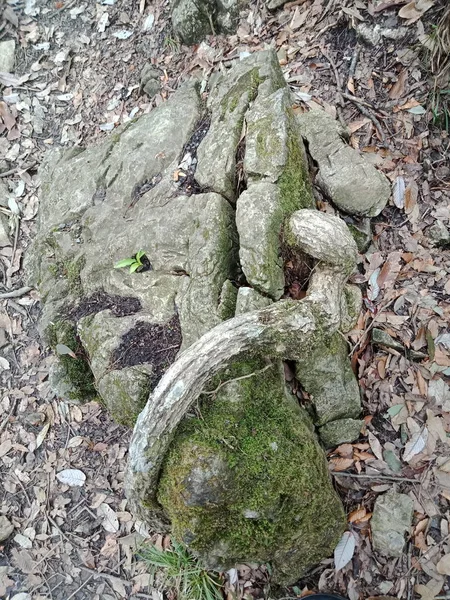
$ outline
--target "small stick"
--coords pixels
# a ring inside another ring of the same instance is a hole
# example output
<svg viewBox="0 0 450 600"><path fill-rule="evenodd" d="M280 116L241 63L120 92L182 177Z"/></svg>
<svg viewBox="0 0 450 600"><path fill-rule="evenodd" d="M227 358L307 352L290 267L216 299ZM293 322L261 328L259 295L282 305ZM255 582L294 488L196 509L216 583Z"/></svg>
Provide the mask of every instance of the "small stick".
<svg viewBox="0 0 450 600"><path fill-rule="evenodd" d="M393 481L404 482L408 482L413 483L420 484L420 481L414 479L392 476L380 475L360 474L356 474L341 472L337 472L331 471L332 476L359 478L376 479Z"/></svg>
<svg viewBox="0 0 450 600"><path fill-rule="evenodd" d="M0 425L0 435L8 423L10 418L14 412L17 404L18 403L18 399L16 397L13 401L12 406L8 414Z"/></svg>
<svg viewBox="0 0 450 600"><path fill-rule="evenodd" d="M364 106L364 102L352 95L342 92L342 96L350 101L356 105L361 113L367 117L373 122L377 129L384 145L386 145L386 139L381 125L379 121L371 111Z"/></svg>
<svg viewBox="0 0 450 600"><path fill-rule="evenodd" d="M66 598L66 600L70 600L76 596L80 590L84 587L93 579L94 575L91 575L88 579L77 588L71 595Z"/></svg>
<svg viewBox="0 0 450 600"><path fill-rule="evenodd" d="M351 80L353 80L355 73L356 69L356 65L359 57L360 52L360 48L359 46L355 46L350 65L349 70L347 83L347 87L349 90L348 86Z"/></svg>
<svg viewBox="0 0 450 600"><path fill-rule="evenodd" d="M341 111L340 107L344 107L344 101L341 92L342 86L340 76L336 65L332 58L328 54L327 55L322 47L320 50L323 55L329 62L334 72L337 89L337 104L341 106L336 106L337 115L340 123L345 130L347 129L347 125Z"/></svg>
<svg viewBox="0 0 450 600"><path fill-rule="evenodd" d="M11 169L7 171L0 173L0 178L6 177L13 174L18 171L21 170L26 171L29 169L33 168L38 163L34 162L29 165L30 166L22 167L18 166ZM32 89L30 88L16 88L16 86L12 86L16 89ZM38 89L36 89L36 91L41 91Z"/></svg>
<svg viewBox="0 0 450 600"><path fill-rule="evenodd" d="M1 293L0 294L0 299L14 298L23 296L24 295L33 289L34 288L27 286L25 286L9 292Z"/></svg>
<svg viewBox="0 0 450 600"><path fill-rule="evenodd" d="M216 389L212 391L206 392L202 392L202 395L213 395L217 393L222 387L230 383L238 381L247 379L264 372L273 366L273 364L268 365L262 369L249 374L225 381L218 385Z"/></svg>

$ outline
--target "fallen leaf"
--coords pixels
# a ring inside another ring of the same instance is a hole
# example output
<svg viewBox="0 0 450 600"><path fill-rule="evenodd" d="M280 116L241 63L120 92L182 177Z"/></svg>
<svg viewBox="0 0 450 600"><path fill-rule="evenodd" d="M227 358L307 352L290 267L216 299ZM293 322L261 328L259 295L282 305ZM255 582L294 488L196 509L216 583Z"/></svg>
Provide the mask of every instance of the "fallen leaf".
<svg viewBox="0 0 450 600"><path fill-rule="evenodd" d="M75 354L69 347L64 344L57 344L56 346L56 350L57 354L62 355L68 355L75 359L76 359L76 355Z"/></svg>
<svg viewBox="0 0 450 600"><path fill-rule="evenodd" d="M115 533L119 531L119 521L115 512L108 504L102 503L97 510L97 514L103 518L102 527L107 531L111 533Z"/></svg>
<svg viewBox="0 0 450 600"><path fill-rule="evenodd" d="M428 438L428 431L425 427L421 430L415 432L405 446L403 455L403 459L405 462L409 462L418 454L425 448Z"/></svg>
<svg viewBox="0 0 450 600"><path fill-rule="evenodd" d="M334 559L336 572L345 567L351 560L354 554L355 549L356 545L356 541L354 536L352 532L346 531L343 535L336 548L334 552Z"/></svg>
<svg viewBox="0 0 450 600"><path fill-rule="evenodd" d="M332 468L332 470L337 472L346 470L348 468L353 465L354 461L353 459L349 458L334 458L329 461L329 463Z"/></svg>
<svg viewBox="0 0 450 600"><path fill-rule="evenodd" d="M411 20L409 24L421 18L423 14L433 6L436 0L414 0L403 6L399 11L398 16L404 19Z"/></svg>
<svg viewBox="0 0 450 600"><path fill-rule="evenodd" d="M408 75L407 69L400 71L397 80L393 85L389 92L389 97L396 100L404 95L405 89L405 85Z"/></svg>
<svg viewBox="0 0 450 600"><path fill-rule="evenodd" d="M42 428L41 430L36 437L36 449L39 448L42 444L49 430L51 423L47 422Z"/></svg>
<svg viewBox="0 0 450 600"><path fill-rule="evenodd" d="M400 209L403 209L405 204L405 190L406 188L404 179L400 176L398 176L395 181L393 187L393 198L395 206Z"/></svg>
<svg viewBox="0 0 450 600"><path fill-rule="evenodd" d="M82 471L75 469L66 469L56 474L56 478L62 483L68 485L72 487L77 486L83 486L86 480L86 475Z"/></svg>
<svg viewBox="0 0 450 600"><path fill-rule="evenodd" d="M436 569L437 570L439 574L446 575L450 576L450 554L448 554L444 556L437 562Z"/></svg>

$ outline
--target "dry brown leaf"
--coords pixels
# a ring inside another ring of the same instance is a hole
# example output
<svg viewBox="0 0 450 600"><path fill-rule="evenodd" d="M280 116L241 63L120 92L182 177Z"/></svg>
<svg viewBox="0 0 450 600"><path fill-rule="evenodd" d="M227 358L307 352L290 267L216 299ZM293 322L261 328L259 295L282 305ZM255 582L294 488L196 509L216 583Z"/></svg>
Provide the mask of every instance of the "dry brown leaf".
<svg viewBox="0 0 450 600"><path fill-rule="evenodd" d="M410 20L408 24L413 23L422 17L425 12L431 8L434 4L436 0L414 0L403 6L399 11L398 16L404 19Z"/></svg>
<svg viewBox="0 0 450 600"><path fill-rule="evenodd" d="M405 85L407 80L408 74L408 70L404 68L399 74L396 82L394 83L389 92L389 98L397 100L404 95L405 91Z"/></svg>
<svg viewBox="0 0 450 600"><path fill-rule="evenodd" d="M345 458L351 458L353 455L353 448L352 444L347 443L343 444L342 444L335 449L334 452Z"/></svg>
<svg viewBox="0 0 450 600"><path fill-rule="evenodd" d="M343 471L352 466L354 462L354 460L350 458L332 458L329 462L330 465L333 471L340 472L338 471Z"/></svg>
<svg viewBox="0 0 450 600"><path fill-rule="evenodd" d="M450 554L447 554L440 559L436 566L436 569L440 575L446 575L450 576Z"/></svg>
<svg viewBox="0 0 450 600"><path fill-rule="evenodd" d="M348 522L352 523L356 523L360 521L366 516L367 512L366 508L364 507L359 507L359 508L351 512L348 519Z"/></svg>

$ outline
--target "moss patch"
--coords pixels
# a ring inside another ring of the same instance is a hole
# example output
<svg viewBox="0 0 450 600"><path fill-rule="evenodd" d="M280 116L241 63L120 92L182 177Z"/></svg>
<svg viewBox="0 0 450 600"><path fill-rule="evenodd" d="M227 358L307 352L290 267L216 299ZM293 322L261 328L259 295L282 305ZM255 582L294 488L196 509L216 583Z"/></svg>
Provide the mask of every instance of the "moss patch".
<svg viewBox="0 0 450 600"><path fill-rule="evenodd" d="M208 396L202 402L200 408L201 417L187 420L180 426L176 439L167 455L159 488L158 499L171 518L175 536L186 543L208 561L214 556L218 566L226 566L241 560L274 561L281 570L289 563L287 579L293 580L313 564L331 552L345 525L343 509L331 485L324 456L311 429L309 417L285 398L279 372L276 366L261 374L224 386L215 398ZM213 485L215 477L226 483L220 499L200 506L194 502L189 487L195 469L210 456L218 456L226 467L225 472L211 475L208 485ZM220 380L229 380L261 370L265 364L255 359L237 363L221 375Z"/></svg>
<svg viewBox="0 0 450 600"><path fill-rule="evenodd" d="M67 378L72 385L73 391L69 393L69 399L76 401L86 402L92 400L97 397L97 392L94 385L94 378L80 341L76 333L76 326L70 321L64 320L60 320L52 323L47 329L45 334L49 344L54 352L57 354L56 349L57 344L64 344L77 355L75 359L68 355L58 355L59 361L63 366L67 374Z"/></svg>

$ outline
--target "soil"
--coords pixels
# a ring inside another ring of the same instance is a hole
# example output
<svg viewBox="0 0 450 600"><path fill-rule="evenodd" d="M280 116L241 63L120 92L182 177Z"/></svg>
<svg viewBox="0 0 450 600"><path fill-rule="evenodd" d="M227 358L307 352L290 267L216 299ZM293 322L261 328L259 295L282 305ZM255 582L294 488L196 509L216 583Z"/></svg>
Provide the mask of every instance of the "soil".
<svg viewBox="0 0 450 600"><path fill-rule="evenodd" d="M164 373L173 362L181 346L182 338L179 318L176 314L167 324L150 324L142 321L138 322L135 326L122 337L121 343L112 356L111 363L116 369L148 363L152 365L151 390L155 388Z"/></svg>

